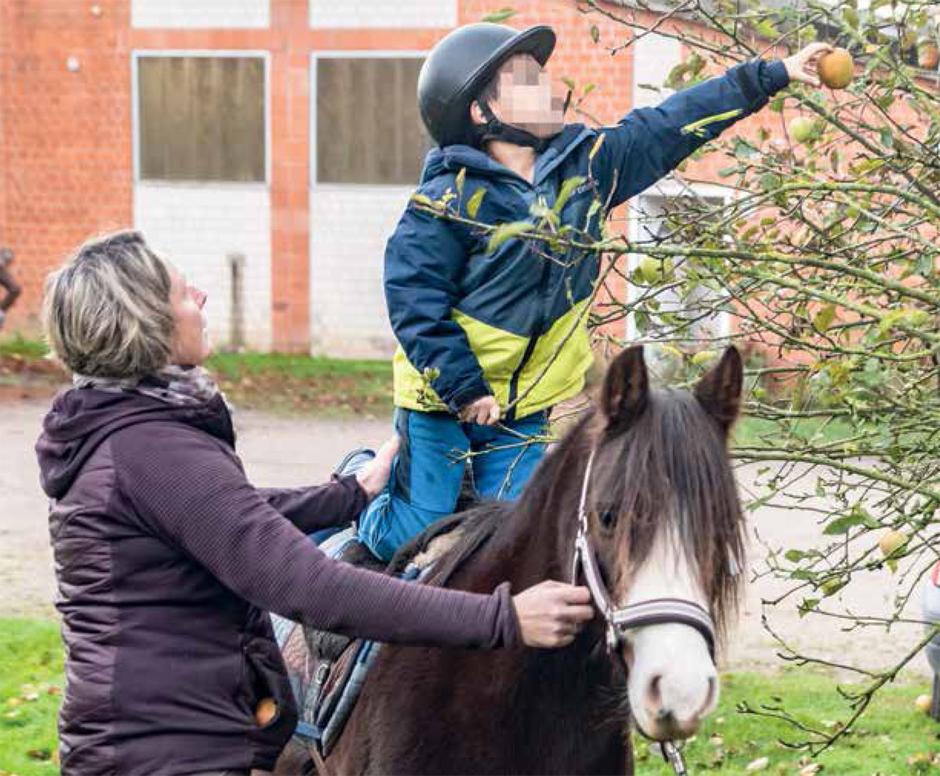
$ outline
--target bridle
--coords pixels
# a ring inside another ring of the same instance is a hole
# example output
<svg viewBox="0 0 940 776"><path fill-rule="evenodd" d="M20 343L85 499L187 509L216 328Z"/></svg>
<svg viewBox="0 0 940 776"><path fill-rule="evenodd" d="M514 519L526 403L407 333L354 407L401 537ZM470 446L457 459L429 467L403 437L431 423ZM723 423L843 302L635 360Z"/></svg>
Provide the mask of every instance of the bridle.
<svg viewBox="0 0 940 776"><path fill-rule="evenodd" d="M693 628L703 636L714 659L716 639L716 630L713 618L707 610L695 602L673 598L662 598L652 599L620 607L614 607L599 567L596 554L590 537L587 508L587 499L596 448L590 452L583 479L578 510L578 529L574 548L571 578L572 584L577 584L582 571L594 603L605 621L606 644L609 652L613 652L625 638L627 631L650 625L669 623L682 624ZM664 759L672 765L676 774L686 774L685 766L678 748L672 741L661 742L661 748Z"/></svg>

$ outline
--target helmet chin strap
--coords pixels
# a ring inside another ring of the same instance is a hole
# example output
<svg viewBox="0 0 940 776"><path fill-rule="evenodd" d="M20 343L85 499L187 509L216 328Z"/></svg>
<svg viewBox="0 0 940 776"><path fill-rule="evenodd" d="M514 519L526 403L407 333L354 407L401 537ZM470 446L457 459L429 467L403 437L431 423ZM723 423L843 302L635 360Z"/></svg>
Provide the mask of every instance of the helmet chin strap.
<svg viewBox="0 0 940 776"><path fill-rule="evenodd" d="M484 102L478 102L487 124L476 125L475 130L476 140L479 146L487 141L498 140L522 146L532 147L537 153L541 153L558 133L542 138L520 127L503 122L496 117L489 105Z"/></svg>

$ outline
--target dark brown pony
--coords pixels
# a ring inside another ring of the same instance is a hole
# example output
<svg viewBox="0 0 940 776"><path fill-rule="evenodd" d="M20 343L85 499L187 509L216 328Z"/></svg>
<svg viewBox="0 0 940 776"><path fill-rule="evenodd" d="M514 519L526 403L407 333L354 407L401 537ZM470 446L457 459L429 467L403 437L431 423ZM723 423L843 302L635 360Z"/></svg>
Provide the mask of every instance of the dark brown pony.
<svg viewBox="0 0 940 776"><path fill-rule="evenodd" d="M727 433L738 413L743 369L737 350L728 349L718 365L699 382L694 392L650 390L641 347L624 351L610 366L597 409L583 419L542 463L518 502L487 504L466 514L460 541L443 556L431 582L469 591L488 592L507 579L517 592L546 579L570 579L580 493L589 454L596 451L587 502L591 536L608 589L615 601L621 600L659 538L668 533L692 562L705 605L720 629L735 611L740 583L732 568L743 566L742 516L727 453ZM521 648L488 652L384 646L347 726L324 766L328 774L628 774L633 772L628 676L633 658L630 642L612 653L605 648L603 624L599 617L567 648L553 651ZM294 743L280 762L279 773L296 773L310 766L308 757Z"/></svg>

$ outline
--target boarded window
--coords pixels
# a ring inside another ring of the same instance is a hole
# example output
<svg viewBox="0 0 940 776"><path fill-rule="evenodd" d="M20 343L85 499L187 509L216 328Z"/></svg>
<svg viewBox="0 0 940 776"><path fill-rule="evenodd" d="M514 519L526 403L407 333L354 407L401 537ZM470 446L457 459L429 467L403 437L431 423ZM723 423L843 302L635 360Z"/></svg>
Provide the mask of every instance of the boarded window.
<svg viewBox="0 0 940 776"><path fill-rule="evenodd" d="M422 60L415 58L322 58L317 60L316 129L317 144L316 155L317 181L325 183L379 184L398 184L413 185L418 182L424 159L431 142L423 127L417 105L417 80Z"/></svg>
<svg viewBox="0 0 940 776"><path fill-rule="evenodd" d="M138 59L139 129L140 175L141 179L209 181L265 181L265 61L258 57L221 57L145 56Z"/></svg>

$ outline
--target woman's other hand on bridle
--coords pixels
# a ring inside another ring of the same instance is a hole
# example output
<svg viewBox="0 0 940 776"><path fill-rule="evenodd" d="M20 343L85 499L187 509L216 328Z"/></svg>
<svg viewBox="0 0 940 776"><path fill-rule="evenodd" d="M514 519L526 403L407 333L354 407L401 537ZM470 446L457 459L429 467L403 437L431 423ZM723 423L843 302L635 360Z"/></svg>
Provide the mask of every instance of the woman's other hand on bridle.
<svg viewBox="0 0 940 776"><path fill-rule="evenodd" d="M356 475L358 482L371 502L385 487L389 479L393 462L398 452L400 443L399 438L395 436L386 441L378 450L374 459L364 466Z"/></svg>
<svg viewBox="0 0 940 776"><path fill-rule="evenodd" d="M523 642L529 647L550 648L564 647L572 643L584 624L593 619L595 614L589 588L549 580L530 587L513 598Z"/></svg>

